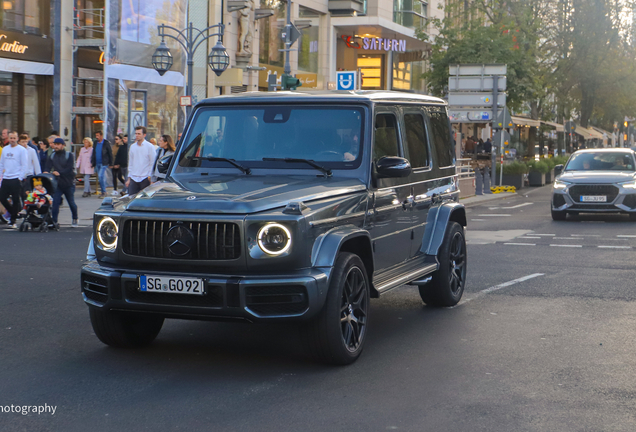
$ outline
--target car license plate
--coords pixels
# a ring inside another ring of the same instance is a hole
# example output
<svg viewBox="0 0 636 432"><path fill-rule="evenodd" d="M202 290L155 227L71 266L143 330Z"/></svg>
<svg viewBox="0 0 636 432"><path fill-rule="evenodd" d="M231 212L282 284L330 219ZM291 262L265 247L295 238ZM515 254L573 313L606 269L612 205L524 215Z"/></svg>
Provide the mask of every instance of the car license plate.
<svg viewBox="0 0 636 432"><path fill-rule="evenodd" d="M180 294L205 295L204 282L202 279L182 277L175 277L157 276L143 275L139 277L139 290L143 292L156 292Z"/></svg>
<svg viewBox="0 0 636 432"><path fill-rule="evenodd" d="M607 202L607 196L581 196L581 202Z"/></svg>

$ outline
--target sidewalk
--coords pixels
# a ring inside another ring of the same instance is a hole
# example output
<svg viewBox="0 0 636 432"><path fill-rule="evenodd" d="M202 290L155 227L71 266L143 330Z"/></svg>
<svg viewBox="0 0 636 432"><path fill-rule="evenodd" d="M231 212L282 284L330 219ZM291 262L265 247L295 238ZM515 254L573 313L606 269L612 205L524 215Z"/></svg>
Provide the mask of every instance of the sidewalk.
<svg viewBox="0 0 636 432"><path fill-rule="evenodd" d="M77 187L76 185L75 199L78 209L78 222L80 227L92 227L93 221L93 214L98 209L104 198L98 198L98 195L91 195L90 197L82 198L83 190L83 186ZM58 222L61 227L70 227L72 222L72 214L65 199L64 202L60 209L58 217ZM112 196L113 188L109 187L106 192L107 196Z"/></svg>

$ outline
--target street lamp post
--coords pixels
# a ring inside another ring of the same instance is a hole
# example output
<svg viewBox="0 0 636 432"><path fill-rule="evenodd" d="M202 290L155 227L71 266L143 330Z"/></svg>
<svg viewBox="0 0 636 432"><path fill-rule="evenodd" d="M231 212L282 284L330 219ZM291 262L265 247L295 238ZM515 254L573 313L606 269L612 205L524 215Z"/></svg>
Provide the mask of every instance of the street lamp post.
<svg viewBox="0 0 636 432"><path fill-rule="evenodd" d="M214 73L219 76L226 70L229 65L229 56L225 48L222 43L225 25L223 24L212 25L203 30L196 29L190 21L189 26L183 30L179 30L173 27L162 24L158 26L158 35L162 38L161 42L152 57L152 64L155 69L162 76L170 69L173 63L173 58L168 47L165 42L165 37L171 38L177 41L183 47L187 54L187 58L188 78L186 88L187 95L192 96L193 90L193 76L194 54L199 46L208 39L214 36L218 37L217 42L208 55L208 64ZM189 116L191 112L192 106L187 106L187 115ZM218 33L210 33L210 30L218 28ZM165 32L167 31L174 31L176 35Z"/></svg>

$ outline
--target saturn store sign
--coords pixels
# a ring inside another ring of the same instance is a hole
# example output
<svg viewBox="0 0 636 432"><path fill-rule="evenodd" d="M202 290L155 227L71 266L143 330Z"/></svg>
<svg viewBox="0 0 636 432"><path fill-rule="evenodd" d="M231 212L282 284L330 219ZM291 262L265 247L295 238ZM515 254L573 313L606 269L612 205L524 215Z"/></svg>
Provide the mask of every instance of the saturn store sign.
<svg viewBox="0 0 636 432"><path fill-rule="evenodd" d="M362 43L358 42L351 36L342 35L341 37L345 42L349 48L368 50L373 50L401 52L406 52L406 40L402 40L385 38L370 38L368 37L362 38Z"/></svg>

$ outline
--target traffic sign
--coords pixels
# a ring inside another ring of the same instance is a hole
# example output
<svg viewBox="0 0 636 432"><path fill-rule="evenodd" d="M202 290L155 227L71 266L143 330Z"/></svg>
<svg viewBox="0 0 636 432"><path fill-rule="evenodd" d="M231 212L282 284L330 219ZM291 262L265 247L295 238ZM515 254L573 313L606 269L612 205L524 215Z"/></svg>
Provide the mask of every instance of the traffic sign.
<svg viewBox="0 0 636 432"><path fill-rule="evenodd" d="M296 40L301 36L301 34L297 27L292 23L288 23L285 27L285 31L283 35L282 35L284 40L291 45L293 45Z"/></svg>
<svg viewBox="0 0 636 432"><path fill-rule="evenodd" d="M357 76L356 78L357 72L355 71L340 71L336 73L337 90L356 90Z"/></svg>
<svg viewBox="0 0 636 432"><path fill-rule="evenodd" d="M190 96L181 96L180 99L180 106L192 106L192 97Z"/></svg>
<svg viewBox="0 0 636 432"><path fill-rule="evenodd" d="M479 107L492 108L493 102L493 94L490 92L455 92L453 93L449 93L448 98L449 104L454 107ZM503 108L506 104L506 93L498 93L497 105Z"/></svg>
<svg viewBox="0 0 636 432"><path fill-rule="evenodd" d="M506 106L503 111L498 116L497 121L495 127L495 129L501 129L505 128L506 129L515 127L510 115L509 111Z"/></svg>
<svg viewBox="0 0 636 432"><path fill-rule="evenodd" d="M576 130L576 126L575 122L571 121L567 121L564 126L564 128L567 133L571 133L575 131Z"/></svg>
<svg viewBox="0 0 636 432"><path fill-rule="evenodd" d="M494 75L503 76L507 75L507 65L503 64L457 64L453 65L449 65L449 74L452 76L483 76Z"/></svg>
<svg viewBox="0 0 636 432"><path fill-rule="evenodd" d="M493 139L492 140L493 146L499 147L502 141L501 140L501 135L502 131L500 130L493 135ZM503 139L504 149L508 146L511 140L510 134L506 131L504 129L503 134L504 132Z"/></svg>
<svg viewBox="0 0 636 432"><path fill-rule="evenodd" d="M493 89L494 84L494 80L492 76L461 76L457 77L451 76L449 79L449 91L453 92L462 91L488 91ZM506 76L499 77L497 86L500 91L505 91L507 83Z"/></svg>

